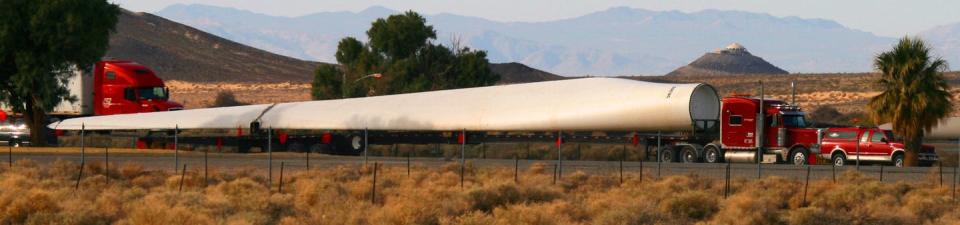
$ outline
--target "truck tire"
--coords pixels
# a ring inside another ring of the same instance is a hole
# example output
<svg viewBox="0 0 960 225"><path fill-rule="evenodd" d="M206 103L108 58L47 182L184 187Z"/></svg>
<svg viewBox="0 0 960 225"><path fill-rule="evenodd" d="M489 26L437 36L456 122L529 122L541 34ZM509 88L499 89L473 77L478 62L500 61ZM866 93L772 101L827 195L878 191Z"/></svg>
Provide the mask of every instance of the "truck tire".
<svg viewBox="0 0 960 225"><path fill-rule="evenodd" d="M718 147L714 145L709 145L704 148L704 161L707 163L719 163L723 161L723 157Z"/></svg>
<svg viewBox="0 0 960 225"><path fill-rule="evenodd" d="M658 156L660 158L660 162L665 162L667 163L674 162L676 156L673 148L668 146L665 146L661 148L661 149Z"/></svg>
<svg viewBox="0 0 960 225"><path fill-rule="evenodd" d="M846 161L846 157L841 153L834 153L831 158L831 162L832 162L834 166L841 167L845 165Z"/></svg>
<svg viewBox="0 0 960 225"><path fill-rule="evenodd" d="M356 155L361 155L365 149L363 135L353 134L349 134L340 139L335 141L332 151L333 154Z"/></svg>
<svg viewBox="0 0 960 225"><path fill-rule="evenodd" d="M809 155L807 150L804 148L794 148L790 153L788 157L788 162L794 165L801 166L806 165L808 160Z"/></svg>
<svg viewBox="0 0 960 225"><path fill-rule="evenodd" d="M350 150L354 153L358 155L362 153L366 148L364 138L362 135L351 135L348 140L349 140L349 144Z"/></svg>
<svg viewBox="0 0 960 225"><path fill-rule="evenodd" d="M904 155L901 153L895 153L891 160L894 166L897 167L904 167Z"/></svg>
<svg viewBox="0 0 960 225"><path fill-rule="evenodd" d="M700 158L699 155L694 147L690 146L683 146L680 151L680 158L681 162L686 163L695 163L700 162Z"/></svg>

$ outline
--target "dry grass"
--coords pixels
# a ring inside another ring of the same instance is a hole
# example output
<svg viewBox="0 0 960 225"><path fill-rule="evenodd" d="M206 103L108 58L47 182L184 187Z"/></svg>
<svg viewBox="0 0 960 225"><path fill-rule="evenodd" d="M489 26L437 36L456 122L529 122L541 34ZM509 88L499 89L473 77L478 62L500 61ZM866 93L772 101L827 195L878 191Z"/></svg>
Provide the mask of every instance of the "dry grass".
<svg viewBox="0 0 960 225"><path fill-rule="evenodd" d="M209 185L204 185L201 171L189 170L184 181L183 192L179 192L179 175L143 170L142 165L126 164L107 172L91 163L77 191L73 188L77 165L64 161L58 161L43 169L29 159L15 162L14 168L0 167L0 224L362 224L955 224L960 222L960 213L948 187L939 187L934 180L912 183L881 183L870 177L854 173L843 174L841 182L817 181L811 183L807 202L802 201L802 182L774 177L753 181L733 179L730 197L723 199L723 181L690 175L639 180L634 173L621 185L616 177L572 172L556 185L551 184L551 175L542 164L522 173L520 185L512 182L512 169L478 169L468 165L464 188L460 187L457 165L450 165L439 168L416 167L409 177L405 168L386 167L379 172L375 202L371 202L371 168L344 167L295 173L286 177L283 194L278 192L276 184L268 188L263 177L248 175L253 173L212 173Z"/></svg>

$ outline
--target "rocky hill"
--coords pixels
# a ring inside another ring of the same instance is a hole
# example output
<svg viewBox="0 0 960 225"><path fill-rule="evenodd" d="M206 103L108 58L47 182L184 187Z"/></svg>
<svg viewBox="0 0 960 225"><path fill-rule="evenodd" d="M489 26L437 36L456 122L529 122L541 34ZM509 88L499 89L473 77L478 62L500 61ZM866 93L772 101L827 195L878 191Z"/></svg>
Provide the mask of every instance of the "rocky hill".
<svg viewBox="0 0 960 225"><path fill-rule="evenodd" d="M773 65L761 58L753 55L749 52L740 44L734 43L725 48L716 50L715 52L709 52L687 65L679 68L666 75L671 76L699 76L745 74L788 74L788 72Z"/></svg>
<svg viewBox="0 0 960 225"><path fill-rule="evenodd" d="M147 13L137 13L124 10L119 17L115 32L110 39L110 47L106 56L111 58L132 60L152 68L164 79L200 82L309 82L312 78L312 72L319 63L296 59L271 53L241 44Z"/></svg>

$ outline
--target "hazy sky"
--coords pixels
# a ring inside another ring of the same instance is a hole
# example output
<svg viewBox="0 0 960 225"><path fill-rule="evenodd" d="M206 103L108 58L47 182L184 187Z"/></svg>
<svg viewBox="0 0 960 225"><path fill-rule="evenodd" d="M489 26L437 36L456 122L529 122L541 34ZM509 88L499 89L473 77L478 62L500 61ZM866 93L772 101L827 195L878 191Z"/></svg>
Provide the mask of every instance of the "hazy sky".
<svg viewBox="0 0 960 225"><path fill-rule="evenodd" d="M406 10L411 9L426 14L449 13L479 17L499 21L542 21L574 17L618 6L626 6L654 10L677 10L685 12L692 12L709 9L735 10L768 13L775 16L796 16L804 18L821 18L833 20L849 27L885 36L897 37L922 31L936 26L960 22L960 1L949 0L789 0L609 0L562 1L558 0L439 0L350 0L342 1L320 0L126 0L109 0L133 11L155 12L172 4L204 4L231 7L277 16L298 16L316 12L335 11L358 11L377 5L398 10Z"/></svg>

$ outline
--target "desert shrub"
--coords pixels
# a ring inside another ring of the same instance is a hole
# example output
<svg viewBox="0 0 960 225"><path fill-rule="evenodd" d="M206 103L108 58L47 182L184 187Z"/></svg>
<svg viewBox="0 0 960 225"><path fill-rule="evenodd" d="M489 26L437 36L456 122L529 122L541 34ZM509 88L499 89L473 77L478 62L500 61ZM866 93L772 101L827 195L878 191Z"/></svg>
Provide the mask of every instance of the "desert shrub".
<svg viewBox="0 0 960 225"><path fill-rule="evenodd" d="M557 198L561 195L558 191L553 190L539 186L528 186L519 187L515 184L511 183L502 183L493 185L474 188L467 193L468 198L471 204L471 209L489 212L495 208L507 205L522 203L537 203L550 201Z"/></svg>
<svg viewBox="0 0 960 225"><path fill-rule="evenodd" d="M784 219L788 224L795 225L818 225L841 224L851 224L849 217L845 212L841 212L829 210L825 210L817 207L808 207L791 210L788 212Z"/></svg>
<svg viewBox="0 0 960 225"><path fill-rule="evenodd" d="M676 224L680 222L673 220L669 215L663 213L654 206L648 203L636 202L638 203L632 203L624 207L613 208L600 212L591 224L602 225L635 225L658 224Z"/></svg>
<svg viewBox="0 0 960 225"><path fill-rule="evenodd" d="M291 173L282 193L267 188L264 176L251 169L231 169L213 175L209 186L203 186L201 170L188 171L182 193L178 189L180 175L156 171L144 171L142 167L134 164L112 167L110 180L103 174L86 174L77 190L73 187L77 164L59 160L48 166L38 166L32 161L21 161L12 169L0 171L0 224L328 224L659 224L955 224L960 222L960 214L948 188L937 186L935 181L915 183L881 183L871 176L846 172L837 183L826 180L811 182L806 203L802 201L803 182L773 176L758 180L733 179L731 197L720 200L724 181L695 175L667 176L654 180L628 179L622 184L608 174L597 175L580 172L568 173L558 184L551 184L552 174L540 172L546 164L534 164L518 183L512 182L513 168L472 168L464 188L459 187L459 165L434 168L419 166L409 176L400 167L383 167L379 174L376 201L370 202L371 174L355 165Z"/></svg>
<svg viewBox="0 0 960 225"><path fill-rule="evenodd" d="M689 191L678 194L671 198L666 199L661 205L661 210L668 214L681 218L699 220L712 216L715 212L719 210L718 200L716 196L702 192L693 192Z"/></svg>
<svg viewBox="0 0 960 225"><path fill-rule="evenodd" d="M249 105L249 103L246 103L238 101L232 91L221 91L219 92L218 92L215 98L213 105L213 107L223 107L236 106Z"/></svg>

